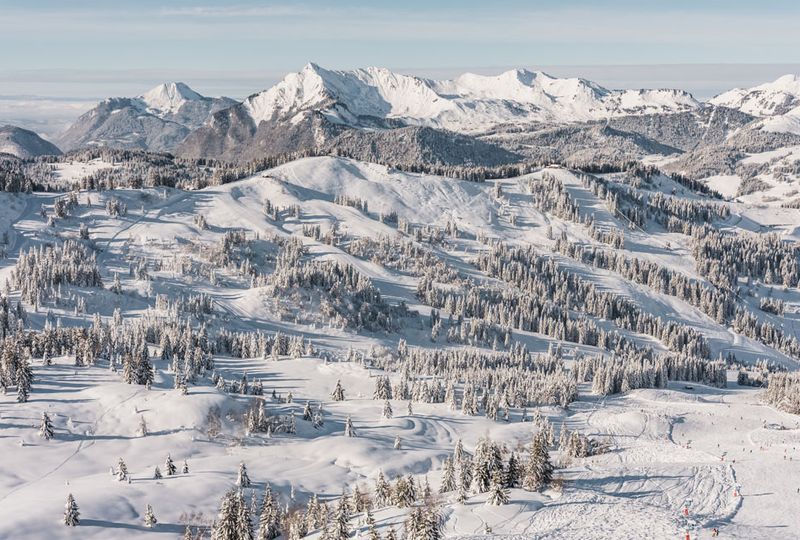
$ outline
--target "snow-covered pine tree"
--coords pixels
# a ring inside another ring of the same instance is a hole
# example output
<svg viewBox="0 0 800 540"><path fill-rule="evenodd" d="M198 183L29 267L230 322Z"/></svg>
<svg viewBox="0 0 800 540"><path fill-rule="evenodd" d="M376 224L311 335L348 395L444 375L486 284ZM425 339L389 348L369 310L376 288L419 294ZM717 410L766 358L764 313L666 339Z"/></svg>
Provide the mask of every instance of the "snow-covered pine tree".
<svg viewBox="0 0 800 540"><path fill-rule="evenodd" d="M137 432L138 436L142 437L147 436L148 432L148 429L146 421L143 415L141 415L139 424Z"/></svg>
<svg viewBox="0 0 800 540"><path fill-rule="evenodd" d="M344 433L346 437L355 437L357 436L353 426L353 424L350 416L348 415L346 418L345 425L345 429Z"/></svg>
<svg viewBox="0 0 800 540"><path fill-rule="evenodd" d="M444 459L443 466L442 476L439 493L445 493L453 491L456 489L455 469L454 467L452 458L449 456Z"/></svg>
<svg viewBox="0 0 800 540"><path fill-rule="evenodd" d="M67 498L64 515L63 521L65 525L73 527L79 525L80 521L80 515L79 508L72 494L70 493Z"/></svg>
<svg viewBox="0 0 800 540"><path fill-rule="evenodd" d="M529 458L524 471L523 484L523 488L529 491L536 491L549 484L552 479L553 467L550 461L549 454L543 434L540 431L533 439L529 453Z"/></svg>
<svg viewBox="0 0 800 540"><path fill-rule="evenodd" d="M27 402L31 390L33 379L33 374L29 363L26 358L20 358L17 363L16 372L17 398L17 402L22 403Z"/></svg>
<svg viewBox="0 0 800 540"><path fill-rule="evenodd" d="M223 497L220 506L219 514L212 528L212 540L240 540L239 534L238 509L236 494L235 490L229 490Z"/></svg>
<svg viewBox="0 0 800 540"><path fill-rule="evenodd" d="M335 401L345 401L345 392L341 384L341 380L337 380L335 388L331 395L332 399Z"/></svg>
<svg viewBox="0 0 800 540"><path fill-rule="evenodd" d="M266 484L265 491L261 511L259 516L257 540L272 540L281 534L280 529L279 514L276 502L270 488L269 484Z"/></svg>
<svg viewBox="0 0 800 540"><path fill-rule="evenodd" d="M251 486L251 482L249 478L246 466L244 462L240 462L237 477L236 484L238 487L243 489Z"/></svg>
<svg viewBox="0 0 800 540"><path fill-rule="evenodd" d="M382 507L387 505L391 502L392 494L391 486L386 480L382 470L380 470L376 479L375 486L375 502L378 507Z"/></svg>
<svg viewBox="0 0 800 540"><path fill-rule="evenodd" d="M512 488L516 487L519 485L521 473L520 469L520 465L515 453L512 451L509 457L506 469L505 468L504 481L505 487Z"/></svg>
<svg viewBox="0 0 800 540"><path fill-rule="evenodd" d="M238 536L237 537L238 540L253 540L253 527L249 504L246 503L243 492L240 488L236 493L236 500L237 514L236 519Z"/></svg>
<svg viewBox="0 0 800 540"><path fill-rule="evenodd" d="M125 481L128 477L128 472L126 464L121 456L118 461L117 467L115 473L116 471L117 481Z"/></svg>
<svg viewBox="0 0 800 540"><path fill-rule="evenodd" d="M489 496L487 499L487 504L494 505L498 505L496 506L507 504L509 501L508 493L504 486L502 475L498 472L496 472L492 477L491 486L489 492Z"/></svg>
<svg viewBox="0 0 800 540"><path fill-rule="evenodd" d="M158 522L155 516L151 504L146 504L146 510L144 518L144 525L149 528L155 527Z"/></svg>
<svg viewBox="0 0 800 540"><path fill-rule="evenodd" d="M393 415L393 411L390 403L387 399L386 401L385 399L382 413L382 417L385 419L391 419Z"/></svg>
<svg viewBox="0 0 800 540"><path fill-rule="evenodd" d="M380 535L377 530L375 520L371 510L367 507L366 513L365 522L367 526L367 536L368 540L381 540Z"/></svg>
<svg viewBox="0 0 800 540"><path fill-rule="evenodd" d="M45 440L51 440L54 436L54 430L49 415L43 411L42 414L39 431L39 436Z"/></svg>
<svg viewBox="0 0 800 540"><path fill-rule="evenodd" d="M348 540L350 533L350 527L349 523L350 517L350 512L347 501L347 497L343 496L338 503L334 517L333 528L331 535L331 540Z"/></svg>

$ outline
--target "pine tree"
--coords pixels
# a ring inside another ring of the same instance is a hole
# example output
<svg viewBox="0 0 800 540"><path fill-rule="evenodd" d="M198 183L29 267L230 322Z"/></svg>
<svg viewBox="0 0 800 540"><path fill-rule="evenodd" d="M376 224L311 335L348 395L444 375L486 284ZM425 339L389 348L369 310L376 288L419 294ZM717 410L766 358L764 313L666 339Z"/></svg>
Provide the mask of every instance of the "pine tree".
<svg viewBox="0 0 800 540"><path fill-rule="evenodd" d="M376 525L374 517L370 509L367 507L366 514L366 523L368 530L367 538L370 540L380 540L380 536L376 529Z"/></svg>
<svg viewBox="0 0 800 540"><path fill-rule="evenodd" d="M153 510L150 504L146 504L146 512L144 518L144 522L145 526L149 528L153 528L157 524L157 520L153 512Z"/></svg>
<svg viewBox="0 0 800 540"><path fill-rule="evenodd" d="M33 378L32 370L27 360L23 358L19 362L16 371L17 399L18 403L23 403L27 402L31 389Z"/></svg>
<svg viewBox="0 0 800 540"><path fill-rule="evenodd" d="M253 540L253 528L249 504L248 506L245 501L243 493L240 488L236 493L236 502L237 512L236 519L238 535L238 540Z"/></svg>
<svg viewBox="0 0 800 540"><path fill-rule="evenodd" d="M272 494L269 484L267 484L262 505L262 509L259 517L258 534L257 536L258 540L271 540L280 535L279 518L277 504Z"/></svg>
<svg viewBox="0 0 800 540"><path fill-rule="evenodd" d="M124 481L127 479L128 475L127 467L122 457L120 457L117 464L116 473L118 481Z"/></svg>
<svg viewBox="0 0 800 540"><path fill-rule="evenodd" d="M39 431L39 436L46 440L51 440L54 436L54 430L49 416L46 412L42 412L42 416Z"/></svg>
<svg viewBox="0 0 800 540"><path fill-rule="evenodd" d="M382 415L384 419L391 419L393 415L393 411L390 402L386 400L383 407Z"/></svg>
<svg viewBox="0 0 800 540"><path fill-rule="evenodd" d="M455 472L452 459L448 456L444 461L443 466L443 470L441 483L439 491L441 493L445 493L453 491L456 489Z"/></svg>
<svg viewBox="0 0 800 540"><path fill-rule="evenodd" d="M172 459L169 453L165 461L165 470L167 476L174 476L177 472L177 468L174 463Z"/></svg>
<svg viewBox="0 0 800 540"><path fill-rule="evenodd" d="M346 417L345 426L345 432L344 432L346 437L355 437L357 436L353 426L353 424L350 416L349 415Z"/></svg>
<svg viewBox="0 0 800 540"><path fill-rule="evenodd" d="M345 393L340 380L337 381L335 388L331 396L334 401L345 401Z"/></svg>
<svg viewBox="0 0 800 540"><path fill-rule="evenodd" d="M376 504L380 506L380 507L388 505L391 501L392 494L391 491L391 487L386 480L382 470L380 470L375 485L375 494Z"/></svg>
<svg viewBox="0 0 800 540"><path fill-rule="evenodd" d="M544 438L541 432L535 436L531 445L528 462L525 468L523 482L523 488L529 491L534 491L539 490L544 486L549 484L552 478L553 471L553 467L550 461L549 454Z"/></svg>
<svg viewBox="0 0 800 540"><path fill-rule="evenodd" d="M148 430L147 425L145 419L143 415L141 415L138 430L137 432L140 437L144 437L148 434Z"/></svg>
<svg viewBox="0 0 800 540"><path fill-rule="evenodd" d="M158 466L155 466L153 477L156 480L162 479L162 474Z"/></svg>
<svg viewBox="0 0 800 540"><path fill-rule="evenodd" d="M396 479L393 489L392 496L392 503L401 508L405 508L411 506L415 499L413 488L405 477L401 476Z"/></svg>
<svg viewBox="0 0 800 540"><path fill-rule="evenodd" d="M245 463L244 462L240 462L236 484L239 488L247 488L251 486L251 482L248 475Z"/></svg>
<svg viewBox="0 0 800 540"><path fill-rule="evenodd" d="M65 508L64 516L63 520L65 525L73 527L79 525L80 521L80 517L79 508L71 492L68 496Z"/></svg>
<svg viewBox="0 0 800 540"><path fill-rule="evenodd" d="M397 450L401 449L401 440L399 435L396 435L393 446L394 449Z"/></svg>
<svg viewBox="0 0 800 540"><path fill-rule="evenodd" d="M331 538L334 540L348 540L350 533L350 528L349 524L350 516L346 495L339 500L334 518L333 529Z"/></svg>
<svg viewBox="0 0 800 540"><path fill-rule="evenodd" d="M508 493L504 487L500 473L496 472L493 476L488 498L487 500L487 504L494 505L503 505L509 503Z"/></svg>
<svg viewBox="0 0 800 540"><path fill-rule="evenodd" d="M187 460L184 460L183 463L182 470L182 474L189 474L189 468Z"/></svg>
<svg viewBox="0 0 800 540"><path fill-rule="evenodd" d="M212 540L239 540L238 504L235 491L230 490L223 496L218 517L213 527L212 536Z"/></svg>

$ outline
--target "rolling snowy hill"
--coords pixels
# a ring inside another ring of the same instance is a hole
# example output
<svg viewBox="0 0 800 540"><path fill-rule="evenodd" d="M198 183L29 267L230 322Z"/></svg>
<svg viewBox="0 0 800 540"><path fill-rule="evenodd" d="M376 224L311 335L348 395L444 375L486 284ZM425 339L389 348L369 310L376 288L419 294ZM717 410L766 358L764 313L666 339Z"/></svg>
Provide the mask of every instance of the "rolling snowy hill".
<svg viewBox="0 0 800 540"><path fill-rule="evenodd" d="M332 156L294 160L220 184L232 172L153 155L94 150L41 162L16 163L0 194L0 282L9 282L0 296L0 382L9 390L0 401L0 538L175 538L244 537L249 522L255 538L374 536L476 538L620 539L706 537L717 527L725 538L793 538L800 525L796 511L800 430L800 382L790 382L800 362L800 252L800 210L725 201L700 183L643 170L598 174L551 165L477 183Z"/></svg>
<svg viewBox="0 0 800 540"><path fill-rule="evenodd" d="M9 154L21 158L29 158L46 155L58 155L62 153L56 146L40 137L34 132L10 125L0 126L0 154Z"/></svg>

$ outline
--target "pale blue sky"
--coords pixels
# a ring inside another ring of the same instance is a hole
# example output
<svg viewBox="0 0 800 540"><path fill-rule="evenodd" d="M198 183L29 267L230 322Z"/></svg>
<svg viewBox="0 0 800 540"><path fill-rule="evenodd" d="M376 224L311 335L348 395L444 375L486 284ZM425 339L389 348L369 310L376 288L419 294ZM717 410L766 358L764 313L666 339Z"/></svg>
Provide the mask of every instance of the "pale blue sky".
<svg viewBox="0 0 800 540"><path fill-rule="evenodd" d="M429 1L418 0L358 2L351 0L282 2L182 0L177 1L129 0L0 0L0 95L25 94L95 98L110 94L136 94L164 79L183 79L202 93L242 96L272 84L285 72L298 70L309 60L334 69L376 65L433 76L454 74L461 71L494 72L511 67L551 67L555 74L582 74L610 86L652 86L657 85L722 87L741 78L743 85L763 75L763 65L726 70L724 83L705 80L722 77L705 68L687 72L686 76L704 79L697 83L680 84L681 72L635 68L611 77L597 66L648 66L668 64L781 64L765 73L777 75L800 61L800 2L784 0L743 1L739 0L649 0Z"/></svg>

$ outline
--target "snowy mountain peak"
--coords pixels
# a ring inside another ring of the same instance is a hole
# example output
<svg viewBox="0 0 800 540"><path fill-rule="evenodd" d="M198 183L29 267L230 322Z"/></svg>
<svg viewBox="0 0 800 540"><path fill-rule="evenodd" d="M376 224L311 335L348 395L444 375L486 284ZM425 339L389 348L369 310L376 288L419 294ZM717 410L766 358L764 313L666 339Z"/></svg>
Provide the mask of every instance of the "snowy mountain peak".
<svg viewBox="0 0 800 540"><path fill-rule="evenodd" d="M793 74L787 74L773 81L749 88L739 88L722 93L709 101L713 104L730 107L755 116L771 116L782 115L797 107L800 103L800 76Z"/></svg>
<svg viewBox="0 0 800 540"><path fill-rule="evenodd" d="M175 113L186 101L195 101L204 99L202 96L193 90L187 85L181 82L170 82L161 84L148 91L139 98L145 103L147 108L156 111L163 113Z"/></svg>
<svg viewBox="0 0 800 540"><path fill-rule="evenodd" d="M436 81L392 72L385 68L371 67L346 71L329 70L310 62L299 72L288 75L275 86L248 98L242 106L256 124L264 121L291 120L304 111L313 110L319 111L335 122L358 125L367 118L400 121L409 125L420 125L467 133L481 132L501 124L543 122L570 123L631 114L672 113L694 109L700 104L686 92L669 90L611 91L593 82L578 78L557 78L542 72L516 68L492 77L468 73L451 80Z"/></svg>

